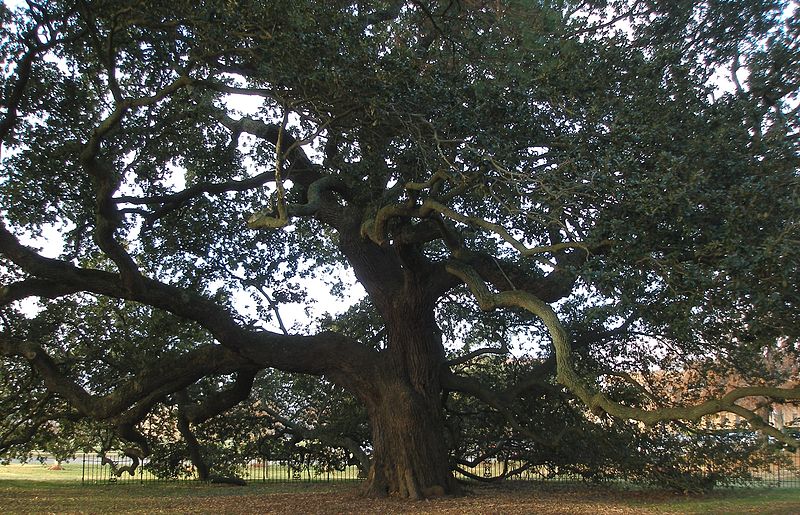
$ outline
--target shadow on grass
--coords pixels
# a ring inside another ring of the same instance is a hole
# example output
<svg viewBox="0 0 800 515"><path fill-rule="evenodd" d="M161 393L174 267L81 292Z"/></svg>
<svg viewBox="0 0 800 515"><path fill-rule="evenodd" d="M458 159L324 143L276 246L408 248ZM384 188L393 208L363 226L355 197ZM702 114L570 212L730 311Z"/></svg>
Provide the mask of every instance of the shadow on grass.
<svg viewBox="0 0 800 515"><path fill-rule="evenodd" d="M491 486L469 485L466 496L458 498L445 498L414 502L391 498L382 500L364 499L358 496L358 485L335 483L254 483L245 487L184 482L168 483L85 485L62 481L40 481L0 480L0 504L4 513L105 513L109 512L212 513L537 513L545 514L568 513L602 514L607 513L763 513L771 514L800 513L800 488L722 490L709 494L687 496L661 490L623 489L618 487L579 485L553 485L509 483Z"/></svg>

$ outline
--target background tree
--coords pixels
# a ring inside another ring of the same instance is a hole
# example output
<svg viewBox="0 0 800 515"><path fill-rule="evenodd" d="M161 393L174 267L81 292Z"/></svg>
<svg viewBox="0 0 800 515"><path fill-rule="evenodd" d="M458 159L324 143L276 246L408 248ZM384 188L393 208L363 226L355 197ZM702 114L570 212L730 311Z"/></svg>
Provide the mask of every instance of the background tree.
<svg viewBox="0 0 800 515"><path fill-rule="evenodd" d="M786 445L797 443L737 401L754 395L774 402L800 399L796 375L763 374L776 352L797 360L798 317L798 27L791 1L435 2L161 2L79 1L29 2L18 11L3 6L2 223L0 230L2 329L0 343L8 384L28 384L32 395L4 420L4 442L19 442L42 431L48 418L103 421L140 457L151 452L141 422L160 405L184 405L181 425L191 428L247 398L259 370L272 369L321 377L363 404L371 429L367 494L418 497L458 491L449 457L459 440L448 436L445 412L452 400L469 396L489 406L533 445L558 448L557 434L574 429L578 412L557 409L554 399L581 400L594 415L654 424L728 411ZM357 310L288 330L277 315L280 302L309 300L302 278L323 275L340 294L346 274L353 274L366 293ZM654 374L691 368L725 374L735 369L742 383L714 400L683 396L684 406L658 391ZM507 355L511 349L538 359L536 365L480 377L468 364L486 354ZM43 234L62 242L59 254L46 256L32 239ZM257 112L244 115L230 98L256 98ZM38 314L22 311L20 300L39 298ZM714 85L721 73L732 77L729 93ZM515 379L513 386L491 381L495 374ZM253 293L249 310L240 299L243 291ZM542 402L524 405L515 399L536 397Z"/></svg>

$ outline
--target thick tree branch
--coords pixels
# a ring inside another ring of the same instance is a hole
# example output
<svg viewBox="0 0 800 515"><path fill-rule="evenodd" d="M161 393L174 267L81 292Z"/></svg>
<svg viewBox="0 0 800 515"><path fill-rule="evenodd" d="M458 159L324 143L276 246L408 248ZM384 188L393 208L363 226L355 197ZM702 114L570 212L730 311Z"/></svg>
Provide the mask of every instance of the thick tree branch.
<svg viewBox="0 0 800 515"><path fill-rule="evenodd" d="M15 338L0 331L0 353L5 356L20 356L26 359L43 379L49 391L65 399L81 413L96 420L104 420L123 414L129 407L143 400L147 400L148 408L158 399L169 393L182 389L206 375L217 373L229 373L250 365L241 356L223 347L215 345L204 346L177 357L159 359L146 368L138 372L134 377L123 382L107 395L92 395L63 373L58 365L41 346Z"/></svg>
<svg viewBox="0 0 800 515"><path fill-rule="evenodd" d="M200 444L191 428L190 420L185 411L185 407L189 405L189 400L188 395L185 390L176 394L176 398L178 402L176 424L179 431L186 444L190 459L197 471L198 477L202 482L208 480L210 471L208 464L202 454Z"/></svg>
<svg viewBox="0 0 800 515"><path fill-rule="evenodd" d="M413 200L406 203L385 205L377 211L373 217L366 218L361 225L361 235L380 246L389 239L390 221L399 218L419 218L424 220L421 230L409 229L410 224L401 224L398 233L393 235L399 242L414 241L416 237L429 242L439 238L447 245L454 257L473 266L499 290L518 289L527 290L549 302L553 302L566 296L571 292L577 277L572 269L582 264L594 252L600 252L612 243L608 241L590 245L582 243L556 241L550 245L529 248L515 238L503 227L488 221L462 215L428 197L418 207ZM443 216L455 221L485 229L500 236L523 255L536 257L542 254L551 254L556 262L544 261L554 269L543 277L538 273L482 253L473 252L467 249L462 236L457 229L443 220ZM432 188L446 179L448 175L437 172L427 183L409 183L404 187L411 192ZM435 282L437 298L458 284L443 271Z"/></svg>
<svg viewBox="0 0 800 515"><path fill-rule="evenodd" d="M247 117L243 117L237 120L229 116L224 112L218 111L213 114L218 122L235 134L247 133L262 139L274 145L278 144L279 135L282 140L282 146L286 149L282 153L288 165L285 179L289 179L307 188L320 177L319 167L312 162L294 136L288 133L283 133L281 124L269 124L262 121Z"/></svg>
<svg viewBox="0 0 800 515"><path fill-rule="evenodd" d="M113 199L116 203L125 203L139 205L153 205L162 204L145 218L149 224L171 212L181 208L192 200L204 194L220 194L228 192L240 192L255 189L275 180L274 171L266 171L247 179L228 181L219 183L203 182L195 184L181 191L171 194L146 197L126 196L120 196Z"/></svg>
<svg viewBox="0 0 800 515"><path fill-rule="evenodd" d="M183 401L179 400L179 405L188 422L196 424L202 423L213 417L230 409L242 401L248 398L251 392L254 381L257 374L257 370L246 370L238 372L237 377L234 383L230 388L218 392L206 398L200 403L190 403L188 398Z"/></svg>
<svg viewBox="0 0 800 515"><path fill-rule="evenodd" d="M80 155L80 161L84 169L92 178L95 188L95 225L94 238L99 247L117 265L126 288L134 290L142 287L142 276L135 262L115 236L116 231L121 226L122 218L113 197L119 187L120 179L115 172L112 164L100 158L101 142L119 125L127 112L132 108L149 106L160 101L191 82L188 76L181 76L151 96L133 99L118 99L114 111L99 125L95 128L91 136L85 144Z"/></svg>
<svg viewBox="0 0 800 515"><path fill-rule="evenodd" d="M603 411L620 418L640 421L650 425L663 421L687 419L697 420L704 416L726 411L734 413L742 413L742 408L734 403L738 400L749 397L765 397L775 401L800 400L800 388L754 387L735 388L719 399L712 399L692 406L670 407L649 410L627 406L614 401L604 394L586 383L573 367L571 357L572 350L568 335L551 306L529 293L520 290L492 293L475 270L465 265L453 262L447 269L467 284L483 310L490 311L500 307L525 309L540 318L546 326L552 339L556 354L558 381L570 390L594 412ZM779 431L772 431L762 419L753 413L749 420L750 424L785 443L794 447L800 446L800 442Z"/></svg>
<svg viewBox="0 0 800 515"><path fill-rule="evenodd" d="M16 301L31 297L40 297L52 299L78 292L80 288L73 286L60 283L56 281L45 280L32 278L12 283L6 286L0 287L0 306L4 306Z"/></svg>
<svg viewBox="0 0 800 515"><path fill-rule="evenodd" d="M350 385L362 379L376 364L376 352L338 334L326 332L311 336L286 335L267 331L254 331L242 328L228 310L191 291L164 284L147 278L142 278L142 287L133 292L124 286L118 275L104 271L79 268L65 262L40 256L22 244L0 223L0 252L26 272L43 279L57 282L76 289L120 299L136 301L171 313L184 319L193 321L206 329L226 348L234 350L249 360L244 365L276 368L287 371L302 372L318 375L327 374L341 385Z"/></svg>
<svg viewBox="0 0 800 515"><path fill-rule="evenodd" d="M253 229L274 228L284 227L289 224L290 217L304 217L316 215L326 204L325 194L336 191L346 197L350 196L350 191L342 178L335 176L325 176L313 182L308 188L307 193L308 202L304 204L293 204L285 205L283 214L280 213L280 208L257 212L250 216L247 222L248 227Z"/></svg>
<svg viewBox="0 0 800 515"><path fill-rule="evenodd" d="M508 462L505 460L502 472L497 476L489 477L489 478L469 472L461 467L456 467L456 471L465 476L476 481L489 483L501 481L508 478L522 473L535 465L531 462L523 462L523 464L510 470L508 468Z"/></svg>

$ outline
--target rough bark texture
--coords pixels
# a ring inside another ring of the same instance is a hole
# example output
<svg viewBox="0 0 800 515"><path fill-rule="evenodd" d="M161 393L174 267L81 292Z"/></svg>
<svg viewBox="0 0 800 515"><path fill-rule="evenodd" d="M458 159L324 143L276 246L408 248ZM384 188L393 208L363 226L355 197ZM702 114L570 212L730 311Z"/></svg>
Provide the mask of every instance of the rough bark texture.
<svg viewBox="0 0 800 515"><path fill-rule="evenodd" d="M393 495L415 499L460 493L460 489L450 470L447 447L444 438L438 398L424 397L412 389L409 384L396 378L392 380L387 377L377 397L367 405L372 428L374 454L364 491L369 496L380 496Z"/></svg>
<svg viewBox="0 0 800 515"><path fill-rule="evenodd" d="M374 386L364 398L372 427L373 457L364 492L370 496L392 495L414 499L459 494L461 489L451 473L441 409L441 388L439 377L443 359L443 351L439 329L435 324L432 306L427 306L412 297L405 297L394 302L390 313L384 313L389 334L388 348L383 365Z"/></svg>

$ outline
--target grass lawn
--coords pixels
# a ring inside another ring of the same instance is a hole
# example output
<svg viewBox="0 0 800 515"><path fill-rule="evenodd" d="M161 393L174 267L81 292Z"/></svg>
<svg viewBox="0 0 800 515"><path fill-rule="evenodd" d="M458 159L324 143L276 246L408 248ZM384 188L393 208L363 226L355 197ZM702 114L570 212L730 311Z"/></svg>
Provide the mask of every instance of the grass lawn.
<svg viewBox="0 0 800 515"><path fill-rule="evenodd" d="M452 514L479 513L602 514L697 514L800 514L800 488L722 490L708 495L685 496L657 490L627 490L609 487L592 487L584 485L547 485L519 482L493 486L470 486L465 497L409 502L395 499L375 500L360 498L354 483L324 483L312 482L252 484L246 487L212 485L190 482L81 485L79 464L67 464L64 471L52 471L38 464L0 466L0 510L4 513L233 513L447 513Z"/></svg>
<svg viewBox="0 0 800 515"><path fill-rule="evenodd" d="M74 463L66 463L62 465L62 470L54 470L50 469L51 464L41 464L37 461L33 461L25 464L20 464L0 465L0 484L5 484L9 481L17 480L22 481L72 482L81 482L82 474L82 465L80 462Z"/></svg>

